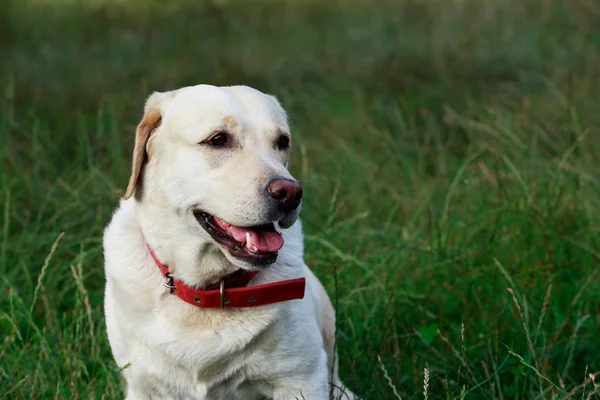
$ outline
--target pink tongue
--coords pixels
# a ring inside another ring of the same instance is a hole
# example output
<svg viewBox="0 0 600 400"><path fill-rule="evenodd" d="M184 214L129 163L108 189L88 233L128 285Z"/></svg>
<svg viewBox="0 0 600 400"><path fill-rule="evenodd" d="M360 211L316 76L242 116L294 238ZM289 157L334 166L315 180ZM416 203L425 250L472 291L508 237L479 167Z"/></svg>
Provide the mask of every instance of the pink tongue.
<svg viewBox="0 0 600 400"><path fill-rule="evenodd" d="M237 241L243 243L247 243L247 234L251 236L252 245L256 247L260 252L276 252L283 246L284 241L280 233L276 232L275 230L271 231L255 231L249 228L240 227L228 224L216 217L214 218L218 225L232 236Z"/></svg>

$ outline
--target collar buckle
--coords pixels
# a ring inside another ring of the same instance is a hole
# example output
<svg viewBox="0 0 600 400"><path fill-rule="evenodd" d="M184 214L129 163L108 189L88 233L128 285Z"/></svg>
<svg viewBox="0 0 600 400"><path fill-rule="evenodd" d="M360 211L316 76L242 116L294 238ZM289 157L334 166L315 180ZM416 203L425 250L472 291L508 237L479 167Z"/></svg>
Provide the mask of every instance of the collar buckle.
<svg viewBox="0 0 600 400"><path fill-rule="evenodd" d="M230 300L225 298L225 281L223 278L219 283L220 306L221 309L224 309L226 305L230 303Z"/></svg>
<svg viewBox="0 0 600 400"><path fill-rule="evenodd" d="M172 294L176 287L174 284L174 279L172 274L171 273L167 273L165 276L165 281L164 279L163 285L166 289L167 287L168 292Z"/></svg>

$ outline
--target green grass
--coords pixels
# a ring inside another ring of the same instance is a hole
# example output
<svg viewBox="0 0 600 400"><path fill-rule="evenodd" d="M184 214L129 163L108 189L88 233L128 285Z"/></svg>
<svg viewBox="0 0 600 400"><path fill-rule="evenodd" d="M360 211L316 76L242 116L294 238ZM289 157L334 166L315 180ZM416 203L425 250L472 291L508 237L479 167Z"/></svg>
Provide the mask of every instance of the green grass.
<svg viewBox="0 0 600 400"><path fill-rule="evenodd" d="M339 347L342 380L367 399L451 399L600 398L600 354L600 21L600 6L595 0L459 1L417 0L362 2L212 2L26 1L1 6L0 20L0 399L110 399L122 396L118 370L111 357L104 329L102 305L104 278L100 235L126 185L135 127L148 93L204 82L220 85L246 84L277 95L288 111L296 139L291 169L305 187L303 218L306 235L306 259L337 303ZM429 385L424 395L425 370Z"/></svg>

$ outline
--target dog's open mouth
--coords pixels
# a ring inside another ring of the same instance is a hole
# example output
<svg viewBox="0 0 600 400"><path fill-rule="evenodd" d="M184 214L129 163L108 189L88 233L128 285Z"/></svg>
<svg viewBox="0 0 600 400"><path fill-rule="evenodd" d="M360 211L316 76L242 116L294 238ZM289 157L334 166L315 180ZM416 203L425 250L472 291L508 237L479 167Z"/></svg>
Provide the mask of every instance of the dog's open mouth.
<svg viewBox="0 0 600 400"><path fill-rule="evenodd" d="M277 258L278 251L283 246L284 241L280 233L275 230L274 224L271 223L257 226L245 227L237 226L229 224L219 218L197 209L193 214L199 223L210 235L217 242L226 247L231 255L252 264L264 266L274 263Z"/></svg>

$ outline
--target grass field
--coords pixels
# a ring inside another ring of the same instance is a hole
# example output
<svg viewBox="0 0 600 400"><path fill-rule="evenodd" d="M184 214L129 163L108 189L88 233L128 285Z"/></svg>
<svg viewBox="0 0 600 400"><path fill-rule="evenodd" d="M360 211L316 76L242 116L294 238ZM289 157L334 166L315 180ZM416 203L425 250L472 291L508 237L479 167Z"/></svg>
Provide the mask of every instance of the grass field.
<svg viewBox="0 0 600 400"><path fill-rule="evenodd" d="M307 260L337 303L342 380L366 399L577 399L600 398L600 35L600 4L595 0L456 0L231 2L227 1L14 1L4 2L0 14L0 399L118 399L122 386L105 337L102 306L104 280L100 235L127 183L134 130L150 92L200 83L246 84L277 95L288 111L296 139L291 168L306 189L303 213Z"/></svg>

